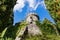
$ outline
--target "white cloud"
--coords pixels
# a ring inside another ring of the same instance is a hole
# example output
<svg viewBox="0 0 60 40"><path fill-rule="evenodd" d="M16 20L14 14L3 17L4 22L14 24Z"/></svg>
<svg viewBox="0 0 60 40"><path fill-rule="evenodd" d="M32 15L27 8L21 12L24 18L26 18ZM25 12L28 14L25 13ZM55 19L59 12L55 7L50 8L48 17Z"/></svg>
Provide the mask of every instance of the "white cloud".
<svg viewBox="0 0 60 40"><path fill-rule="evenodd" d="M20 4L24 4L25 0L17 0L16 3Z"/></svg>
<svg viewBox="0 0 60 40"><path fill-rule="evenodd" d="M35 11L40 3L39 1L34 8Z"/></svg>
<svg viewBox="0 0 60 40"><path fill-rule="evenodd" d="M22 12L22 8L25 6L25 2L27 1L29 5L29 7L33 9L34 10L36 10L39 5L42 5L45 9L46 7L44 1L37 0L39 1L35 0L18 0L17 0L16 4L17 3L14 7L14 11L18 10L18 11ZM37 2L36 3L36 1L37 1ZM30 10L31 10L31 9L30 8Z"/></svg>
<svg viewBox="0 0 60 40"><path fill-rule="evenodd" d="M46 10L46 7L44 1L38 1L38 2L34 8L35 11L39 5L43 5L41 6L44 7Z"/></svg>
<svg viewBox="0 0 60 40"><path fill-rule="evenodd" d="M18 5L20 4L16 4L14 7L14 11L19 10L20 10L20 12L23 10L20 8L24 8Z"/></svg>
<svg viewBox="0 0 60 40"><path fill-rule="evenodd" d="M29 4L29 7L34 8L35 4L36 4L36 0L27 0Z"/></svg>
<svg viewBox="0 0 60 40"><path fill-rule="evenodd" d="M14 11L19 10L21 12L22 12L22 8L26 5L24 3L26 2L23 0L17 0L17 2L15 3L17 3L14 7Z"/></svg>
<svg viewBox="0 0 60 40"><path fill-rule="evenodd" d="M42 2L40 3L46 10L46 6L44 1L40 1Z"/></svg>

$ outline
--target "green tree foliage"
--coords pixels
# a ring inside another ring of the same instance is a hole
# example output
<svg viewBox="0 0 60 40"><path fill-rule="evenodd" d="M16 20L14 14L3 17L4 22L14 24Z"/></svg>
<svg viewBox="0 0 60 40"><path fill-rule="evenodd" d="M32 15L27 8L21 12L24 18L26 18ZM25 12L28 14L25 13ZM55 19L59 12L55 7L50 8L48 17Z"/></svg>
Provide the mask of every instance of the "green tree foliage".
<svg viewBox="0 0 60 40"><path fill-rule="evenodd" d="M46 7L48 10L50 14L54 20L56 24L51 23L49 20L45 19L41 24L40 21L36 21L36 25L40 28L41 31L42 31L43 35L39 35L38 36L36 35L36 36L31 36L27 34L24 34L22 35L22 34L19 34L20 32L23 31L24 28L27 26L28 23L26 23L26 21L22 21L20 23L16 23L16 25L15 26L13 26L13 7L14 7L16 0L0 0L0 40L15 40L16 37L18 36L19 38L21 36L23 37L23 40L60 40L60 37L56 35L59 35L59 33L58 30L60 31L60 18L59 17L60 17L60 0L45 0ZM57 30L57 29L59 29Z"/></svg>
<svg viewBox="0 0 60 40"><path fill-rule="evenodd" d="M13 9L15 2L15 0L0 0L0 33L7 27L11 27L13 24Z"/></svg>
<svg viewBox="0 0 60 40"><path fill-rule="evenodd" d="M46 7L54 20L59 31L60 31L60 0L45 0Z"/></svg>
<svg viewBox="0 0 60 40"><path fill-rule="evenodd" d="M41 35L36 35L36 36L28 35L28 34L25 34L21 36L22 37L23 36L22 40L60 40L60 37L56 35L58 34L58 31L56 32L57 28L56 28L56 25L53 24L53 23L51 23L49 20L46 19L41 24L40 21L36 21L36 25L39 27L43 34L42 36ZM28 25L25 22L18 23L15 25L17 30L16 32L18 34L19 38L21 34L18 33L21 31L22 28L24 28L24 26ZM56 29L55 28L56 28ZM23 31L23 30L22 31ZM17 35L16 35L17 36Z"/></svg>
<svg viewBox="0 0 60 40"><path fill-rule="evenodd" d="M37 21L37 25L39 26L43 33L44 34L46 35L51 34L56 34L56 33L51 22L46 19L42 22L44 23L41 23Z"/></svg>
<svg viewBox="0 0 60 40"><path fill-rule="evenodd" d="M17 0L0 0L0 37L4 37L4 36L9 28L12 27L13 29L12 25L13 27L13 8L15 4L15 1ZM12 30L11 28L10 30ZM1 40L2 40L2 39L1 38Z"/></svg>
<svg viewBox="0 0 60 40"><path fill-rule="evenodd" d="M59 33L56 27L57 26L45 18L43 22L41 24L40 21L36 21L36 25L41 29L42 33L43 33L42 38L40 36L41 40L45 39L43 40L60 40L59 37L60 36L57 36Z"/></svg>

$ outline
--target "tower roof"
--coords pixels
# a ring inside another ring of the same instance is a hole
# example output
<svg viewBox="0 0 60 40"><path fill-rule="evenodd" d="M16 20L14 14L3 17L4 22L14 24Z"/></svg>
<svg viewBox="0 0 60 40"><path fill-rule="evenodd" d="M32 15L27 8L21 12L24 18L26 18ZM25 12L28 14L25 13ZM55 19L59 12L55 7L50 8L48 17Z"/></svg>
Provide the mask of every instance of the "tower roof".
<svg viewBox="0 0 60 40"><path fill-rule="evenodd" d="M36 16L38 19L39 21L39 15L38 17L37 13L33 12L31 12L27 14L26 17L26 18L30 16Z"/></svg>

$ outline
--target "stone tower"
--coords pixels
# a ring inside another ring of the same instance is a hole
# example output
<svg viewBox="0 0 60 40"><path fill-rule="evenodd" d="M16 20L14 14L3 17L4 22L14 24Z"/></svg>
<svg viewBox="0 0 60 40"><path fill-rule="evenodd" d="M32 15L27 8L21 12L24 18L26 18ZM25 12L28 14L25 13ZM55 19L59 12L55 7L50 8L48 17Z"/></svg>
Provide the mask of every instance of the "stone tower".
<svg viewBox="0 0 60 40"><path fill-rule="evenodd" d="M34 36L34 35L38 35L41 34L42 36L42 34L39 27L36 25L36 21L40 20L39 19L39 16L35 13L33 12L32 12L28 13L28 15L26 17L26 22L29 24L27 26L28 30L28 34L30 34Z"/></svg>
<svg viewBox="0 0 60 40"><path fill-rule="evenodd" d="M42 33L39 27L36 25L36 21L38 21L39 20L39 16L36 14L37 13L31 12L27 14L27 16L26 16L26 22L27 22L27 25L25 26L25 28L22 29L22 31L19 32L19 34L21 34L24 35L24 33L26 33L27 32L27 35L32 35L32 36L35 36L35 35L42 35ZM19 37L16 37L16 40L18 39L20 40L23 39L21 37L19 38ZM23 29L24 29L24 30ZM25 35L26 35L26 34Z"/></svg>

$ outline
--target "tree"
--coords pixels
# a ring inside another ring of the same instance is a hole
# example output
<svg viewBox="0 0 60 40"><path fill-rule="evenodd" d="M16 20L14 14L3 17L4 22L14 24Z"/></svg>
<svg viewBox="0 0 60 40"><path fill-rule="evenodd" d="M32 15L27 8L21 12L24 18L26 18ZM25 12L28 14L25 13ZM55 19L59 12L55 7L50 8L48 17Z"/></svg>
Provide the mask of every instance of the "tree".
<svg viewBox="0 0 60 40"><path fill-rule="evenodd" d="M60 15L60 0L45 0L46 7L48 10L50 14L54 20L56 24L56 26L60 32L60 17L59 19Z"/></svg>
<svg viewBox="0 0 60 40"><path fill-rule="evenodd" d="M13 9L15 2L15 0L0 0L0 33L7 27L11 27L13 24Z"/></svg>

